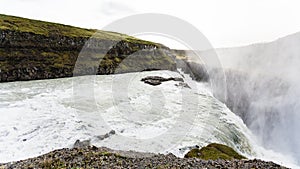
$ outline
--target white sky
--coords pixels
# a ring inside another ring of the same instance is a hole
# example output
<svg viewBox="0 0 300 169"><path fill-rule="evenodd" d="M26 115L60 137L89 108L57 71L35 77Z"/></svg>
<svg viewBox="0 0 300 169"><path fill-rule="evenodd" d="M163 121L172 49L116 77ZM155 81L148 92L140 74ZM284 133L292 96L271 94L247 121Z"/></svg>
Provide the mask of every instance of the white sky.
<svg viewBox="0 0 300 169"><path fill-rule="evenodd" d="M120 18L134 14L149 12L167 14L175 16L185 20L197 27L209 40L214 47L224 47L245 45L260 42L271 41L284 36L300 31L300 0L184 0L125 0L86 0L82 1L72 0L0 0L0 13L13 15L36 19L49 21L89 28L95 28L100 29L106 25ZM171 47L176 48L181 47L170 41L164 41L163 38L151 38L155 41L160 41ZM151 39L148 35L147 39Z"/></svg>

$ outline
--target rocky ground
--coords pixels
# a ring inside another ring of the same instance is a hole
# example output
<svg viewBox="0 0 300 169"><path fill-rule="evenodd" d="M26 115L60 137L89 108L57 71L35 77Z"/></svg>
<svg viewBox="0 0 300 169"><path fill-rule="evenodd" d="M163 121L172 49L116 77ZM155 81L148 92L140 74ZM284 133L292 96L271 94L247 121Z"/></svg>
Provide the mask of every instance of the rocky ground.
<svg viewBox="0 0 300 169"><path fill-rule="evenodd" d="M245 168L249 169L256 168L286 168L271 162L267 162L260 160L255 159L253 160L207 160L207 161L195 158L179 158L171 154L165 155L161 154L141 153L129 151L117 151L106 148L98 148L94 146L80 148L64 149L56 150L46 154L37 157L19 161L4 164L0 164L0 169L21 168L68 168L207 168L211 169L220 168Z"/></svg>

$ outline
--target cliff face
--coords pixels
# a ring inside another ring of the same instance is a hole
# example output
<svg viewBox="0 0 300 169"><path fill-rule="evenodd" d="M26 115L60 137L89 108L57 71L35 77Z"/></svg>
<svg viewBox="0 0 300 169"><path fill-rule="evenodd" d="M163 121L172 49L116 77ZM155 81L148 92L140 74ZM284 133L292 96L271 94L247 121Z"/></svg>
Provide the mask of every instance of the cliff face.
<svg viewBox="0 0 300 169"><path fill-rule="evenodd" d="M191 77L193 79L197 81L209 81L209 75L206 69L205 64L200 59L193 51L187 50L174 50L173 48L172 52L176 55L176 60L177 68L179 68L185 73L189 74ZM193 58L197 58L193 60L190 59Z"/></svg>
<svg viewBox="0 0 300 169"><path fill-rule="evenodd" d="M0 82L43 79L69 77L76 75L109 74L158 69L163 70L176 70L175 63L169 53L169 49L160 44L144 41L122 34L111 32L91 30L79 28L58 24L27 19L3 15L0 15Z"/></svg>

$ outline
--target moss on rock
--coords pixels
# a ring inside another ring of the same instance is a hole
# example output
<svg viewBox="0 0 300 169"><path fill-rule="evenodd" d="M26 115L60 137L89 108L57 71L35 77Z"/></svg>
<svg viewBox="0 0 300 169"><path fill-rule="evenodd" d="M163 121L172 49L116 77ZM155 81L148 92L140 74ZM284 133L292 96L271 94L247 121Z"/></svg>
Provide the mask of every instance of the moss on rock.
<svg viewBox="0 0 300 169"><path fill-rule="evenodd" d="M188 152L185 156L185 158L198 158L206 160L214 160L221 159L226 160L241 159L245 159L247 158L239 154L233 149L232 148L225 145L214 143L212 143L207 146L200 149L193 149Z"/></svg>

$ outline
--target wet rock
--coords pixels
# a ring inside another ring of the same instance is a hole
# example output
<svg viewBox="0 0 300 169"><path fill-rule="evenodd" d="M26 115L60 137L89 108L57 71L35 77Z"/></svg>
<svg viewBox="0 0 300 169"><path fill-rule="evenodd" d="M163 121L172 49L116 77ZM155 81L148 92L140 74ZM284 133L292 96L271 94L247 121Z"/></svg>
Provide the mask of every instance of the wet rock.
<svg viewBox="0 0 300 169"><path fill-rule="evenodd" d="M195 146L190 146L179 148L179 151L183 153L189 150L193 149L197 149L201 148L197 145L193 145Z"/></svg>
<svg viewBox="0 0 300 169"><path fill-rule="evenodd" d="M140 80L147 84L154 86L160 85L162 82L171 81L178 81L182 82L184 81L183 78L174 77L166 78L158 76L150 76L143 78Z"/></svg>
<svg viewBox="0 0 300 169"><path fill-rule="evenodd" d="M111 136L115 134L116 134L115 130L112 130L107 133L103 135L97 136L96 138L100 139L98 140L103 140L110 137Z"/></svg>
<svg viewBox="0 0 300 169"><path fill-rule="evenodd" d="M90 147L91 145L91 144L90 140L83 140L85 141L76 140L76 141L73 146L73 148L81 148Z"/></svg>
<svg viewBox="0 0 300 169"><path fill-rule="evenodd" d="M180 82L177 84L174 85L178 87L191 88L188 84L183 82Z"/></svg>
<svg viewBox="0 0 300 169"><path fill-rule="evenodd" d="M112 135L116 134L115 130L111 130L108 134Z"/></svg>

